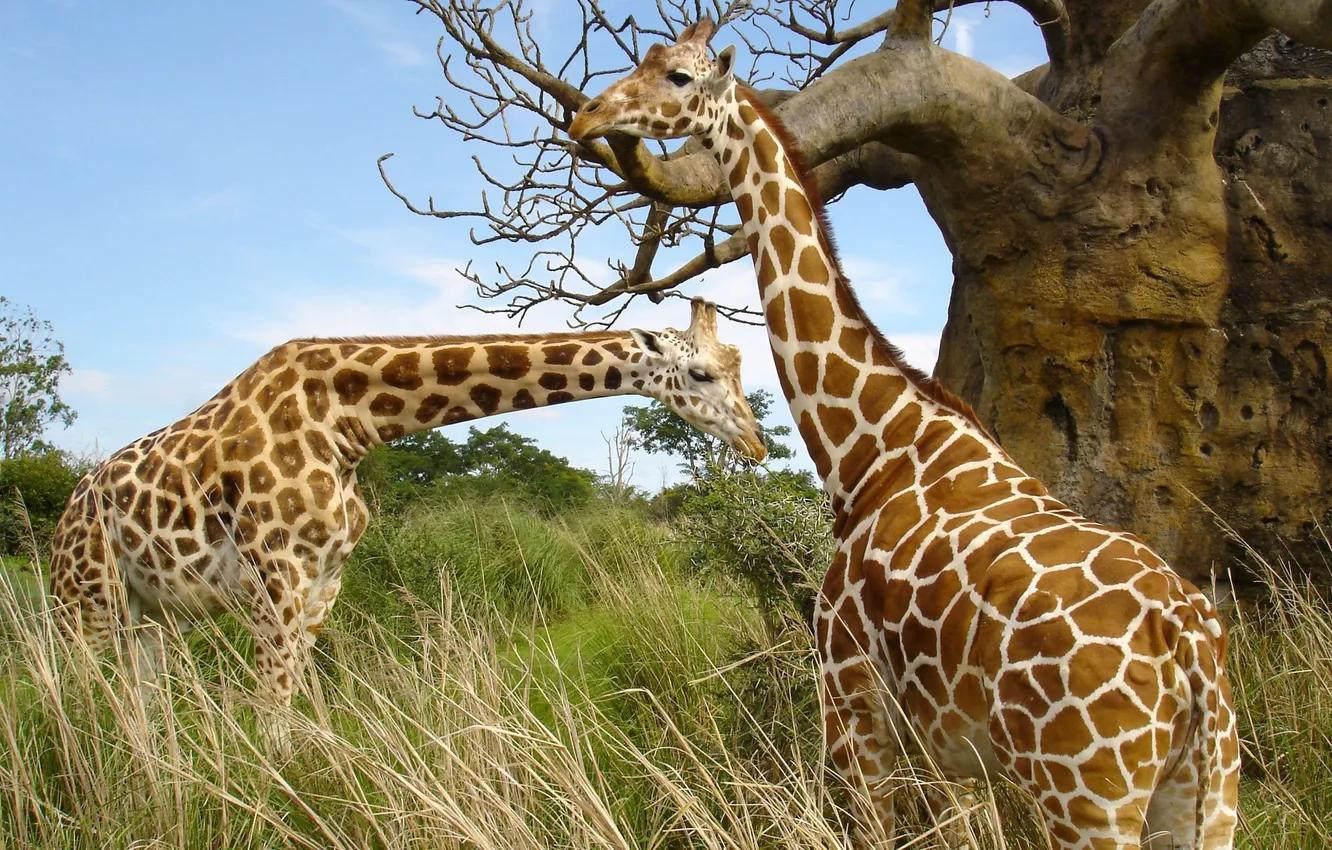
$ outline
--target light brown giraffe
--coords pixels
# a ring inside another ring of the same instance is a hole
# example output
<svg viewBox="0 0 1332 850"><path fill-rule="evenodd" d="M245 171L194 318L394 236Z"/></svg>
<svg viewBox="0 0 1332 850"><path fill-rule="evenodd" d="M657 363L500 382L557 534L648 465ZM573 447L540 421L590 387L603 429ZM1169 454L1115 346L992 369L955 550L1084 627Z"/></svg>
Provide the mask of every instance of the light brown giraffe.
<svg viewBox="0 0 1332 850"><path fill-rule="evenodd" d="M244 612L254 633L257 673L263 695L278 705L288 706L305 658L339 592L343 565L366 527L368 514L356 479L357 466L371 448L413 432L512 411L610 395L635 394L655 397L698 429L720 438L749 459L760 460L767 454L740 381L740 352L717 338L715 305L695 299L690 329L522 336L299 339L274 348L193 413L113 454L81 480L58 524L52 545L51 586L61 624L98 650L112 642L121 627L157 622L188 628L190 621L228 611ZM159 643L132 629L146 677L156 675ZM281 727L265 730L286 738Z"/></svg>
<svg viewBox="0 0 1332 850"><path fill-rule="evenodd" d="M674 46L652 45L639 68L581 107L568 131L577 142L615 131L658 139L695 136L714 154L729 182L753 257L773 355L793 415L835 510L838 549L822 589L814 624L823 673L824 720L831 757L844 775L864 783L860 838L895 829L890 777L904 750L920 749L951 778L1006 777L1032 793L1059 848L1126 848L1157 836L1155 846L1229 848L1235 823L1239 756L1235 717L1224 667L1225 634L1210 602L1134 536L1079 517L1013 462L961 401L909 366L867 319L838 265L820 203L800 154L776 117L733 77L734 48L722 49L715 62L706 53L713 22L705 20L683 32Z"/></svg>

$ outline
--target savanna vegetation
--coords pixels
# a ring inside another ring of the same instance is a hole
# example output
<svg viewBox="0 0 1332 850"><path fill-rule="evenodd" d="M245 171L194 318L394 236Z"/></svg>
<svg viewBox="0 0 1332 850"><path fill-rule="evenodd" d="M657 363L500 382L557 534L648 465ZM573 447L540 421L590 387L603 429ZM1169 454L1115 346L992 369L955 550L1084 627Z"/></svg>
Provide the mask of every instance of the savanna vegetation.
<svg viewBox="0 0 1332 850"><path fill-rule="evenodd" d="M208 623L169 652L169 673L145 703L124 659L92 659L54 634L43 612L39 562L10 558L0 589L0 846L17 848L114 848L705 847L732 848L842 846L847 790L826 767L818 721L813 655L805 610L828 558L829 525L821 497L801 474L730 468L726 463L657 497L618 492L503 428L451 443L445 435L381 448L366 468L378 513L347 569L344 591L295 708L296 747L290 759L275 759L257 736L247 633L234 619ZM1324 780L1332 763L1332 614L1311 588L1271 569L1272 605L1234 620L1231 655L1243 721L1247 761L1241 847L1320 847L1332 832L1332 800ZM1000 786L983 795L968 821L977 847L1039 848L1044 842L1017 792ZM903 772L903 795L916 798L938 781L924 764ZM935 826L919 815L908 826L916 847L935 846ZM642 440L630 410L626 437ZM573 479L589 488L559 489Z"/></svg>

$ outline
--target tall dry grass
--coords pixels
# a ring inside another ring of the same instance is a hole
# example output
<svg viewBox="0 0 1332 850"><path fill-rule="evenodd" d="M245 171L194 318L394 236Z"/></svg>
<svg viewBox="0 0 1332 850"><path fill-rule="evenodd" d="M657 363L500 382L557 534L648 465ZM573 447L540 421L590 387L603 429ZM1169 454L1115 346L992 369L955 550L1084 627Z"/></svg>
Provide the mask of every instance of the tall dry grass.
<svg viewBox="0 0 1332 850"><path fill-rule="evenodd" d="M449 562L431 562L443 548L419 524L376 551L383 564L412 562L407 574L443 578L426 604L402 594L391 625L348 605L320 650L292 716L296 752L278 761L259 744L244 632L224 623L209 624L187 642L169 636L168 671L146 702L124 662L93 658L55 635L31 581L0 580L0 846L7 848L522 848L645 847L768 848L845 846L847 793L825 767L815 710L813 664L807 632L774 632L732 586L684 578L659 551L670 544L652 529L638 529L610 547L605 527L564 518L542 529L470 506L446 526L455 551L512 552L498 598L487 601L471 571L463 592L448 585ZM1278 604L1233 624L1231 655L1249 768L1244 784L1240 846L1269 849L1332 846L1332 615L1313 590L1273 569L1268 579ZM1045 845L1018 794L1004 787L982 794L967 820L974 846L1024 850ZM939 781L919 766L903 770L904 847L939 847L939 827L922 814L921 792ZM558 611L542 610L543 592L514 596L522 584L553 589ZM546 569L581 588L573 597L557 590ZM534 537L542 550L524 551Z"/></svg>

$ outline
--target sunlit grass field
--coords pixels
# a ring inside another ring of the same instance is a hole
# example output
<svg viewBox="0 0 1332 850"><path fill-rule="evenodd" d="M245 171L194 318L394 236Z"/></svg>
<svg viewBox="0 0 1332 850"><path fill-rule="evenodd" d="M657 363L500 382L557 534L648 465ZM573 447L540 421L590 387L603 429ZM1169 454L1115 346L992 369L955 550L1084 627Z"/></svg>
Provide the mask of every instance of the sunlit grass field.
<svg viewBox="0 0 1332 850"><path fill-rule="evenodd" d="M633 511L602 504L554 518L516 504L440 499L375 523L348 568L344 593L293 714L294 752L288 759L271 756L256 733L245 630L227 619L204 627L170 652L169 672L146 705L123 664L95 659L57 639L41 609L40 581L31 565L7 560L0 586L0 848L614 848L629 847L802 848L846 845L848 793L825 765L817 719L814 666L808 632L795 616L776 629L721 564L700 570L668 528ZM1246 758L1240 846L1266 849L1332 847L1332 615L1311 590L1272 571L1273 605L1232 621L1230 660L1242 722ZM1001 787L981 795L967 822L977 847L1038 848L1045 844L1016 791ZM898 846L939 847L939 836L912 801L933 778L919 766L902 773L905 833Z"/></svg>

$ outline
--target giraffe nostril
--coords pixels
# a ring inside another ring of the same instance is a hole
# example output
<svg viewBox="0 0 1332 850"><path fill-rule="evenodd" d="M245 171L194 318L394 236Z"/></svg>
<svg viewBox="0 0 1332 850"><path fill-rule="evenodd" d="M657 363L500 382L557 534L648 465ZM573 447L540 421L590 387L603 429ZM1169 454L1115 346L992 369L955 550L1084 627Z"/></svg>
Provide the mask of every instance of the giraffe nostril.
<svg viewBox="0 0 1332 850"><path fill-rule="evenodd" d="M585 114L591 114L599 110L602 105L602 101L593 99L583 106L581 111Z"/></svg>

